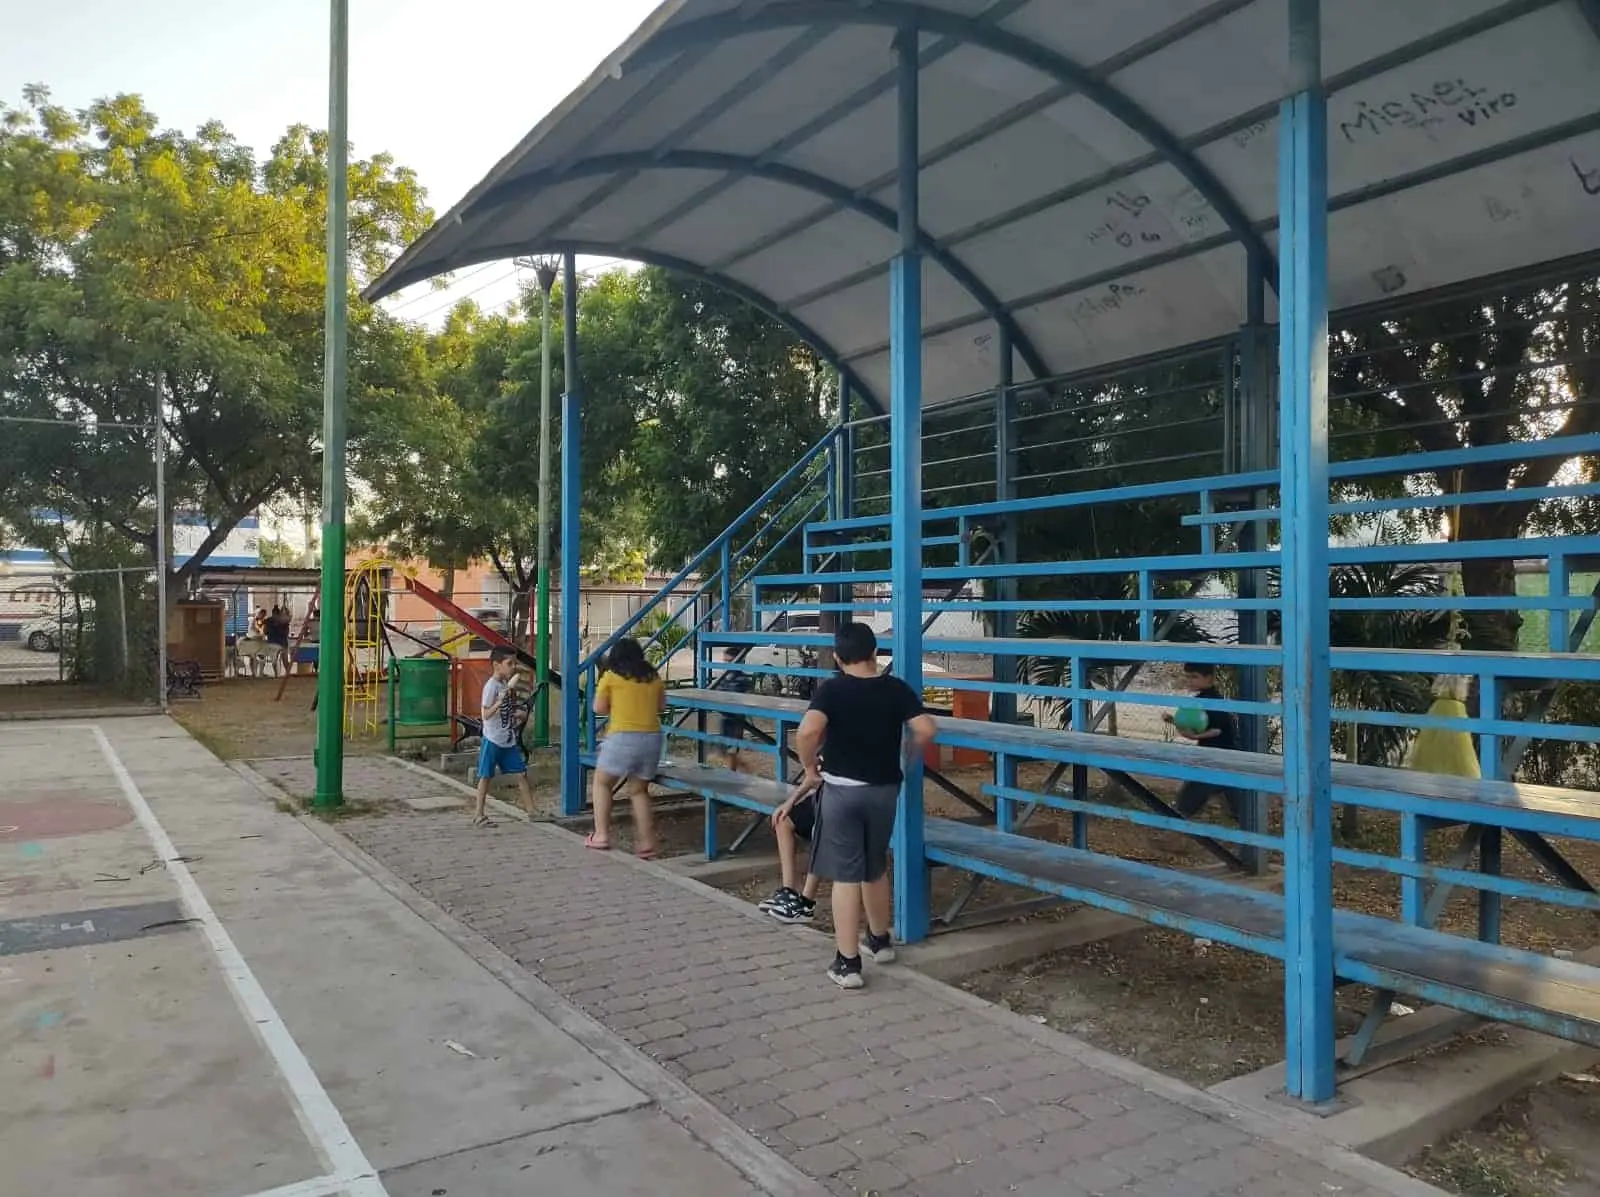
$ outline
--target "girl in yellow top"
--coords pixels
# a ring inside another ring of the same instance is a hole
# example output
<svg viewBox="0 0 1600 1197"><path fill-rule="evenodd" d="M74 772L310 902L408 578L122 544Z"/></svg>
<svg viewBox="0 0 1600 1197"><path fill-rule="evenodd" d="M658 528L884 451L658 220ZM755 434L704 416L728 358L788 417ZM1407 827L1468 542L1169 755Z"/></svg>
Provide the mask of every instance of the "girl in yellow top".
<svg viewBox="0 0 1600 1197"><path fill-rule="evenodd" d="M646 860L658 852L647 786L659 769L662 746L660 715L666 708L666 686L656 670L647 660L637 639L623 638L609 652L595 690L593 709L596 715L610 717L598 755L591 792L594 815L594 831L586 839L587 846L601 851L610 849L610 822L613 794L619 781L624 783L634 814L636 855Z"/></svg>

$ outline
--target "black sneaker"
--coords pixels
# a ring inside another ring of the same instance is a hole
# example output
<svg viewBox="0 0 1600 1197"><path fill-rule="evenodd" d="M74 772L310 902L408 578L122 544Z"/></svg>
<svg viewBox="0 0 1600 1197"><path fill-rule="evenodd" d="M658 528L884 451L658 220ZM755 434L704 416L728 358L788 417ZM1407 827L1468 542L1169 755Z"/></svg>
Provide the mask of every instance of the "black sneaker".
<svg viewBox="0 0 1600 1197"><path fill-rule="evenodd" d="M786 886L780 886L772 895L758 903L758 910L769 913L776 909L788 905L791 901L798 900L800 896Z"/></svg>
<svg viewBox="0 0 1600 1197"><path fill-rule="evenodd" d="M790 924L809 923L815 919L816 902L792 891L788 891L783 901L774 905L767 910L768 915L781 923Z"/></svg>
<svg viewBox="0 0 1600 1197"><path fill-rule="evenodd" d="M897 956L889 932L877 937L868 931L862 939L860 948L862 955L876 963L885 964L893 962Z"/></svg>
<svg viewBox="0 0 1600 1197"><path fill-rule="evenodd" d="M837 952L835 960L827 971L828 978L842 989L861 989L864 985L861 957L848 959Z"/></svg>

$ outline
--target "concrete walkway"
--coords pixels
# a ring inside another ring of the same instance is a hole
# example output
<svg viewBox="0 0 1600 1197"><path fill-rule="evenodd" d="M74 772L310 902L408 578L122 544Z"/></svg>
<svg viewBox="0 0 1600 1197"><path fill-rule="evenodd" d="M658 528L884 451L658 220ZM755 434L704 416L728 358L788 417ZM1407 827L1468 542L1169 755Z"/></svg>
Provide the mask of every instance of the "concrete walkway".
<svg viewBox="0 0 1600 1197"><path fill-rule="evenodd" d="M332 827L277 811L258 785L219 762L168 719L0 726L0 1192L19 1197L59 1193L82 1197L507 1197L532 1193L686 1197L802 1196L823 1191L647 1059L523 972L475 955L404 903ZM444 817L407 824L443 832L457 821Z"/></svg>
<svg viewBox="0 0 1600 1197"><path fill-rule="evenodd" d="M1420 1195L1438 1191L1267 1116L1251 1113L902 968L872 968L867 990L843 994L821 977L832 948L814 931L779 927L739 900L618 852L600 855L554 825L504 821L494 830L473 830L461 814L409 815L343 821L339 828L455 926L485 955L504 956L664 1065L669 1072L835 1194L920 1197L1248 1194L1257 1197ZM394 763L389 779L353 796L380 802L419 784L418 774ZM423 780L435 793L450 783Z"/></svg>

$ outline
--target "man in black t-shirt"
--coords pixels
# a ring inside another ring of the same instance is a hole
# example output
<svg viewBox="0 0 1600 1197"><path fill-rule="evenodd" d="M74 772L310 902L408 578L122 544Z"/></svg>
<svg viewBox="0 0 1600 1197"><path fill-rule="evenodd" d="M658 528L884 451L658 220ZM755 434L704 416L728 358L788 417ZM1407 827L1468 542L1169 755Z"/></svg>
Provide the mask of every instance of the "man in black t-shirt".
<svg viewBox="0 0 1600 1197"><path fill-rule="evenodd" d="M1244 826L1243 796L1240 791L1214 782L1188 781L1180 788L1175 805L1178 812L1186 818L1194 818L1216 794L1222 794L1236 822ZM1174 726L1178 734L1202 746L1235 751L1239 746L1236 724L1232 713L1206 709L1207 727L1204 731L1193 732ZM1185 666L1184 685L1200 700L1222 700L1223 696L1217 688L1215 667L1204 662ZM1173 715L1168 714L1163 717L1168 724L1174 723Z"/></svg>
<svg viewBox="0 0 1600 1197"><path fill-rule="evenodd" d="M812 873L831 882L837 954L827 976L843 989L863 987L861 955L886 963L895 955L890 937L891 905L888 853L896 816L897 797L903 780L902 757L906 729L910 729L913 751L920 753L936 731L916 692L902 680L878 671L876 636L865 624L850 622L835 632L834 656L840 672L819 686L796 734L796 748L806 775L795 794L818 790L816 824L812 838ZM793 797L773 817L788 818Z"/></svg>

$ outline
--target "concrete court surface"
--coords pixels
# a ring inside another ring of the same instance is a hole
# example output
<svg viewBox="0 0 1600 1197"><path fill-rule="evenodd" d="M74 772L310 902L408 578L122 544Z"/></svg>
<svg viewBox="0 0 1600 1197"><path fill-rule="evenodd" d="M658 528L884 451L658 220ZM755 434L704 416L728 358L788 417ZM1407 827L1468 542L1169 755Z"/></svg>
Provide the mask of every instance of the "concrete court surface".
<svg viewBox="0 0 1600 1197"><path fill-rule="evenodd" d="M563 1007L547 1016L330 848L308 821L287 817L169 720L154 718L0 726L0 1178L5 1197L288 1197L557 1194L728 1196L818 1191L766 1149L679 1090L655 1066L600 1031L573 1033L583 1017Z"/></svg>

